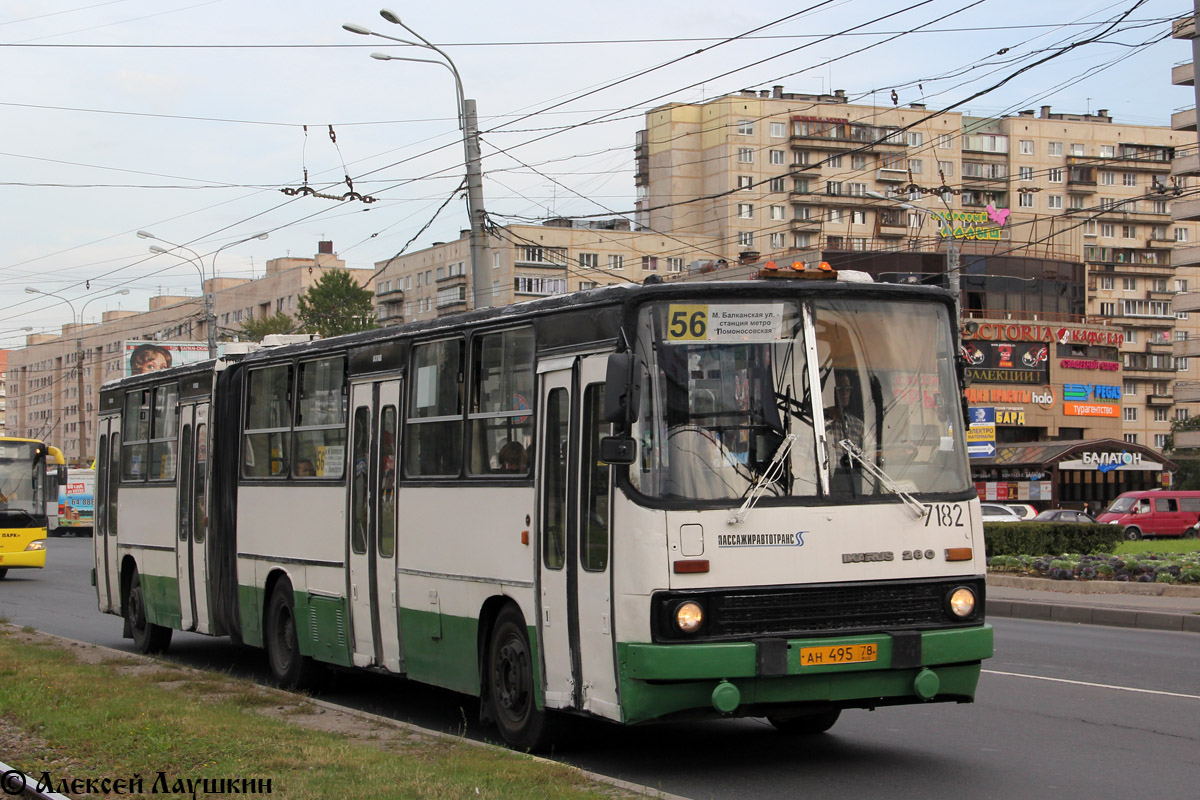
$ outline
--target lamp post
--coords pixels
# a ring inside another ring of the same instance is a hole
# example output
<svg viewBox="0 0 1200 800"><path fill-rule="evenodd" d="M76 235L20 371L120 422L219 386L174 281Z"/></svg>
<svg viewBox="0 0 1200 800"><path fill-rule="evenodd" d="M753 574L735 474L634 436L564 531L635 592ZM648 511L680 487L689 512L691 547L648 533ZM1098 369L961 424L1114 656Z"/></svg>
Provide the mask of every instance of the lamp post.
<svg viewBox="0 0 1200 800"><path fill-rule="evenodd" d="M213 293L207 290L214 287L206 286L206 278L203 261L200 255L190 248L160 238L144 230L140 230L136 232L139 238L156 240L170 245L174 249L184 249L193 255L193 259L157 245L150 245L149 252L156 254L168 254L193 263L197 267L200 277L204 305L208 355L210 359L216 357L217 353L215 316L213 305ZM216 277L216 257L224 249L253 240L266 240L270 232L263 232L223 245L214 252L212 257L213 281Z"/></svg>
<svg viewBox="0 0 1200 800"><path fill-rule="evenodd" d="M40 294L53 297L68 305L71 310L73 321L75 325L76 345L77 409L78 457L81 464L87 464L86 444L87 439L85 412L84 375L84 352L82 342L83 313L88 305L95 300L118 295L128 295L130 290L125 288L91 298L84 302L80 309L79 315L76 315L74 306L69 299L57 294L32 287L26 287L25 292L29 294Z"/></svg>
<svg viewBox="0 0 1200 800"><path fill-rule="evenodd" d="M480 146L475 100L465 98L460 75L452 59L442 50L400 20L396 12L383 8L379 13L387 21L403 28L420 41L413 41L382 34L362 26L351 23L344 24L342 29L361 35L374 36L402 44L430 50L438 54L445 61L389 55L385 53L371 53L372 58L385 61L392 60L439 64L447 68L454 77L458 104L459 126L463 133L468 213L470 224L470 251L474 300L474 307L483 307L492 305L491 275L487 265L487 243L484 233L485 213L483 199Z"/></svg>

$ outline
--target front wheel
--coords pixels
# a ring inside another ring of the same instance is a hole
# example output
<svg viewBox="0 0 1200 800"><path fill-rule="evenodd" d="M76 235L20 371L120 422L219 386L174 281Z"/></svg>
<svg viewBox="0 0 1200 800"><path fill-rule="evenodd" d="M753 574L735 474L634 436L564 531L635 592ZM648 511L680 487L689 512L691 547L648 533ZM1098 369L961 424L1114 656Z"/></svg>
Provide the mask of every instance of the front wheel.
<svg viewBox="0 0 1200 800"><path fill-rule="evenodd" d="M272 677L282 689L316 689L319 683L320 668L300 651L297 630L292 587L289 581L281 580L275 586L267 607L265 638L267 657Z"/></svg>
<svg viewBox="0 0 1200 800"><path fill-rule="evenodd" d="M840 708L826 711L806 714L795 716L771 716L767 717L769 723L781 733L791 735L814 735L826 732L836 723L840 716Z"/></svg>
<svg viewBox="0 0 1200 800"><path fill-rule="evenodd" d="M135 649L138 653L151 654L165 652L169 646L173 633L172 629L149 622L146 616L146 607L139 574L135 571L131 580L129 595L126 605L126 617L132 637Z"/></svg>
<svg viewBox="0 0 1200 800"><path fill-rule="evenodd" d="M1137 541L1142 539L1143 537L1142 533L1139 528L1131 526L1126 528L1124 532L1126 541Z"/></svg>
<svg viewBox="0 0 1200 800"><path fill-rule="evenodd" d="M552 741L552 721L547 710L537 708L534 681L535 670L523 617L515 607L509 605L499 615L492 633L488 655L487 681L492 714L505 741L514 748L529 751L543 751Z"/></svg>

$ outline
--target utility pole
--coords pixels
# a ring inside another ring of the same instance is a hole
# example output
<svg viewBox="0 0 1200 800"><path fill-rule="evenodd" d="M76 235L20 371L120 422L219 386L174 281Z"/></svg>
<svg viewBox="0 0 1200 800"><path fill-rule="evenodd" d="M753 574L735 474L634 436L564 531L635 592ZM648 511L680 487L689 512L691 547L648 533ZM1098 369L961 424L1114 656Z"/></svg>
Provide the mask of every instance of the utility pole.
<svg viewBox="0 0 1200 800"><path fill-rule="evenodd" d="M77 420L79 443L79 458L81 467L87 467L86 439L87 441L85 410L84 379L84 352L81 333L82 319L79 319L76 326L76 361L77 383Z"/></svg>
<svg viewBox="0 0 1200 800"><path fill-rule="evenodd" d="M475 294L473 307L478 308L491 306L493 298L491 271L487 256L488 247L485 234L485 217L482 182L480 145L475 100L463 99L465 161L468 208L470 219L470 255L472 266L472 282Z"/></svg>

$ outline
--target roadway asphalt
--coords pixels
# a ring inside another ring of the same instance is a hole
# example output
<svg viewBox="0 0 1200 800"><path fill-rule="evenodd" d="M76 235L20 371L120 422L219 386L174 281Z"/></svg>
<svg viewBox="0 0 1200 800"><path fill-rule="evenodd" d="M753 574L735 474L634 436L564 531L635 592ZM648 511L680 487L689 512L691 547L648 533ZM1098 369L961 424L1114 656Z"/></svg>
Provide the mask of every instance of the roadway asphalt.
<svg viewBox="0 0 1200 800"><path fill-rule="evenodd" d="M1065 581L994 574L988 574L986 614L995 617L1006 617L1200 633L1200 586L1106 581Z"/></svg>

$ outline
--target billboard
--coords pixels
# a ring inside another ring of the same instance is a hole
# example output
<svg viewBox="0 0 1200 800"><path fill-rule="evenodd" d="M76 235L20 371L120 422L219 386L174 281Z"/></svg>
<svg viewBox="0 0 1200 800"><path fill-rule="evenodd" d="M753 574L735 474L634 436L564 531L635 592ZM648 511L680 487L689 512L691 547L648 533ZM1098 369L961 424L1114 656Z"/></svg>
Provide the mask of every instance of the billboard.
<svg viewBox="0 0 1200 800"><path fill-rule="evenodd" d="M966 375L974 382L1016 384L1045 384L1049 382L1049 353L1047 344L1037 342L995 341L968 341L963 343L963 354L967 361Z"/></svg>
<svg viewBox="0 0 1200 800"><path fill-rule="evenodd" d="M123 364L125 377L207 360L209 347L203 342L173 341L141 341L133 340L124 342Z"/></svg>

